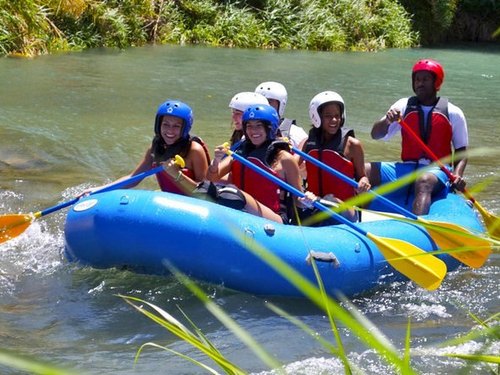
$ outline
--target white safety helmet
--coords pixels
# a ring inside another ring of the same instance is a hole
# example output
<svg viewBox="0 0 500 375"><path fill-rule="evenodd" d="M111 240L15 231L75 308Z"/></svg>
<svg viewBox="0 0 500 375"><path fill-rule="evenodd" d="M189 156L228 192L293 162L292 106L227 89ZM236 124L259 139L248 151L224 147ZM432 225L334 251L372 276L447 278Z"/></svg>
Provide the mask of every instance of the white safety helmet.
<svg viewBox="0 0 500 375"><path fill-rule="evenodd" d="M285 109L287 102L288 95L285 86L280 83L271 81L269 82L264 82L258 85L254 92L261 94L267 98L267 99L271 99L278 100L280 104L279 105L278 113L281 119L284 115Z"/></svg>
<svg viewBox="0 0 500 375"><path fill-rule="evenodd" d="M342 97L337 93L333 91L324 91L314 96L310 102L309 107L309 116L313 126L317 128L321 128L321 117L319 112L319 108L324 104L332 102L336 103L340 105L341 113L341 122L340 126L344 125L346 118L346 113L344 101Z"/></svg>
<svg viewBox="0 0 500 375"><path fill-rule="evenodd" d="M243 112L249 107L253 105L265 104L268 105L269 103L267 99L263 95L253 92L241 92L235 95L234 95L229 104L229 108L235 109Z"/></svg>

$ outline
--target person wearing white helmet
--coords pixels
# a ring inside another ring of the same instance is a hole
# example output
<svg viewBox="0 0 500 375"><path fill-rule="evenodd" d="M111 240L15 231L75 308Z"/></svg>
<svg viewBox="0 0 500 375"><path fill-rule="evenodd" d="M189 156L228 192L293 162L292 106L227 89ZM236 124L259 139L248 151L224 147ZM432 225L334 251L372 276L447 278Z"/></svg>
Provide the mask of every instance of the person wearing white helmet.
<svg viewBox="0 0 500 375"><path fill-rule="evenodd" d="M249 107L253 105L257 105L262 104L268 105L269 103L267 99L262 95L258 93L252 92L239 92L232 97L229 103L229 107L232 111L232 120L231 124L233 128L233 132L230 139L230 145L232 146L241 140L244 134L242 126L242 116L245 110Z"/></svg>
<svg viewBox="0 0 500 375"><path fill-rule="evenodd" d="M267 98L269 105L273 106L279 114L280 120L280 124L279 131L281 136L289 139L294 147L298 148L302 148L303 143L307 138L307 134L302 127L298 126L294 119L285 118L284 116L288 98L288 94L284 85L278 82L270 81L260 83L256 88L255 92L260 94Z"/></svg>
<svg viewBox="0 0 500 375"><path fill-rule="evenodd" d="M358 181L358 188L356 189L324 170L306 161L307 179L308 190L321 197L335 197L334 201L344 201L359 193L367 191L371 186L365 171L364 152L361 142L355 138L354 131L345 127L346 115L345 102L339 94L333 91L324 91L313 97L309 106L309 114L312 126L302 151L346 175Z"/></svg>

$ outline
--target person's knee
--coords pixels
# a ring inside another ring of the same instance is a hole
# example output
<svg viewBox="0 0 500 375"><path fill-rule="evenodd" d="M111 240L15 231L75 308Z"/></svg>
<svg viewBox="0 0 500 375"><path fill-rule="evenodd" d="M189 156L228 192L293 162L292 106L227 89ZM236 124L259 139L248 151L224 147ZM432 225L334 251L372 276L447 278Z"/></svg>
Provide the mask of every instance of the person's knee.
<svg viewBox="0 0 500 375"><path fill-rule="evenodd" d="M415 189L416 193L432 193L438 185L439 181L435 175L431 173L425 173L419 177L415 182Z"/></svg>
<svg viewBox="0 0 500 375"><path fill-rule="evenodd" d="M234 185L217 185L208 181L204 181L199 184L193 192L193 196L202 199L211 201L234 209L241 210L246 206L247 202L243 192Z"/></svg>
<svg viewBox="0 0 500 375"><path fill-rule="evenodd" d="M217 199L217 188L214 183L211 182L207 180L203 180L205 181L200 182L194 190L193 189L192 195L197 198L205 200L209 200L215 202Z"/></svg>
<svg viewBox="0 0 500 375"><path fill-rule="evenodd" d="M231 185L227 185L218 189L218 195L217 202L225 206L230 207L234 209L241 210L246 206L247 202L245 197L241 190L235 186Z"/></svg>
<svg viewBox="0 0 500 375"><path fill-rule="evenodd" d="M364 164L366 173L368 177L370 177L372 168L371 163L368 163L368 162Z"/></svg>
<svg viewBox="0 0 500 375"><path fill-rule="evenodd" d="M366 174L372 186L376 186L380 185L380 178L381 180L380 171L380 163L376 162L368 162L370 163L365 163L365 168Z"/></svg>

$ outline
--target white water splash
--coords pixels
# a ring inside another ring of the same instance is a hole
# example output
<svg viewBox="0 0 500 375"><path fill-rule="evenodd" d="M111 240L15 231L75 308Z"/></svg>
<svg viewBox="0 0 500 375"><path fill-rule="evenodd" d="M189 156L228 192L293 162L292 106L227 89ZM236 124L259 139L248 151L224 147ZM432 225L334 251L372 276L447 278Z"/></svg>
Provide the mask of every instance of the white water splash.
<svg viewBox="0 0 500 375"><path fill-rule="evenodd" d="M10 294L13 290L17 281L21 278L26 276L35 274L39 276L50 275L57 271L61 266L63 262L61 251L63 247L63 237L61 231L55 234L48 231L44 223L35 221L27 228L25 232L13 239L2 244L0 250L0 295L5 294Z"/></svg>
<svg viewBox="0 0 500 375"><path fill-rule="evenodd" d="M273 375L278 374L309 375L318 375L337 374L344 373L344 368L342 362L336 358L327 358L321 357L319 358L309 358L304 360L291 363L278 370L265 371L253 375Z"/></svg>
<svg viewBox="0 0 500 375"><path fill-rule="evenodd" d="M409 316L418 321L423 321L421 320L427 319L433 316L436 316L442 318L448 318L453 316L446 312L446 307L442 305L436 304L431 304L429 305L425 303L419 304L405 304L402 306L407 312Z"/></svg>

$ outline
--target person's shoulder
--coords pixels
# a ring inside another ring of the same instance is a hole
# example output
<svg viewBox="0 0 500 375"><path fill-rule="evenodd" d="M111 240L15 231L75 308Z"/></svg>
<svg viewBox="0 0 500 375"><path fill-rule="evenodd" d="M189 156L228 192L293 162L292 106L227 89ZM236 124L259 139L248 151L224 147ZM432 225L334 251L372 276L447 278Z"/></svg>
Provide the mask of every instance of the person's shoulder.
<svg viewBox="0 0 500 375"><path fill-rule="evenodd" d="M304 128L294 122L291 126L291 130L292 129L296 132L302 134L306 134L307 136L307 132L303 129Z"/></svg>
<svg viewBox="0 0 500 375"><path fill-rule="evenodd" d="M197 155L204 155L208 152L206 144L204 142L200 142L193 140L192 139L190 146L190 152Z"/></svg>
<svg viewBox="0 0 500 375"><path fill-rule="evenodd" d="M308 135L308 134L301 126L296 123L296 120L284 119L290 121L289 132L289 136L296 146L301 143L304 139L307 139Z"/></svg>
<svg viewBox="0 0 500 375"><path fill-rule="evenodd" d="M401 110L404 108L406 108L409 98L410 97L404 97L399 99L395 102L393 104L391 107L392 108Z"/></svg>
<svg viewBox="0 0 500 375"><path fill-rule="evenodd" d="M301 126L297 124L297 123L296 119L286 118L282 118L280 121L280 128L288 129L289 128L294 128L296 127L301 128Z"/></svg>
<svg viewBox="0 0 500 375"><path fill-rule="evenodd" d="M451 113L462 114L463 116L463 112L461 108L449 101L448 102L448 111L451 115Z"/></svg>
<svg viewBox="0 0 500 375"><path fill-rule="evenodd" d="M463 126L467 124L466 118L464 113L461 108L449 102L448 103L448 116L451 123L456 126L458 125Z"/></svg>
<svg viewBox="0 0 500 375"><path fill-rule="evenodd" d="M294 165L298 165L297 159L293 156L293 154L285 150L279 150L278 154L278 158L279 162L283 165L284 168L288 168L286 167Z"/></svg>
<svg viewBox="0 0 500 375"><path fill-rule="evenodd" d="M203 147L201 143L197 141L193 140L191 140L190 145L190 150L199 150L203 149Z"/></svg>
<svg viewBox="0 0 500 375"><path fill-rule="evenodd" d="M274 142L273 143L273 147L277 152L277 154L280 160L285 160L291 158L293 158L288 141L284 140L278 140Z"/></svg>
<svg viewBox="0 0 500 375"><path fill-rule="evenodd" d="M348 135L347 142L348 140L349 144L356 146L361 146L362 144L361 140L351 135Z"/></svg>
<svg viewBox="0 0 500 375"><path fill-rule="evenodd" d="M282 118L280 121L280 128L288 128L292 126L292 125L296 125L296 120L294 119L286 118Z"/></svg>

